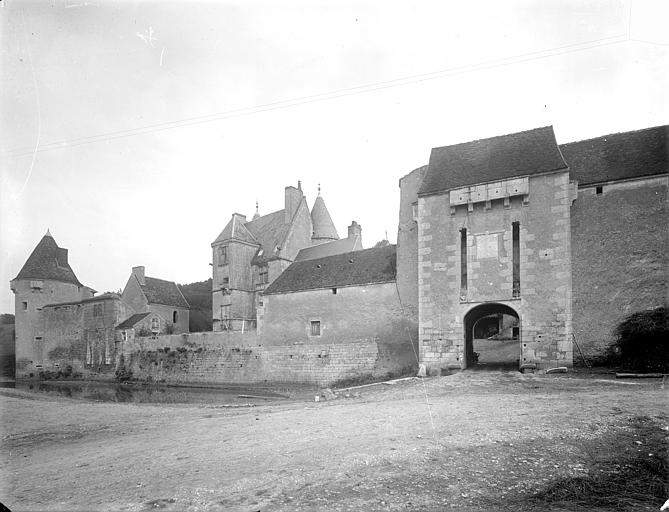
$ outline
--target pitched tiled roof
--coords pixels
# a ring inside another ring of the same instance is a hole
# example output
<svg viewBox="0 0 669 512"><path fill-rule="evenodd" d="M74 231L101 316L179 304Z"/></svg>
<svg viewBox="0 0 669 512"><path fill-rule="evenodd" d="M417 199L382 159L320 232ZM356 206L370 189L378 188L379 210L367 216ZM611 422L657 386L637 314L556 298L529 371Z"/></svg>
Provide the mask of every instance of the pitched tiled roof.
<svg viewBox="0 0 669 512"><path fill-rule="evenodd" d="M332 239L337 240L339 236L322 197L319 195L316 199L312 208L311 214L313 229L313 238L318 239Z"/></svg>
<svg viewBox="0 0 669 512"><path fill-rule="evenodd" d="M68 263L67 250L59 247L51 235L47 232L35 248L18 274L15 279L25 279L52 280L74 284L78 286L83 286L79 281Z"/></svg>
<svg viewBox="0 0 669 512"><path fill-rule="evenodd" d="M177 285L173 282L149 277L145 277L145 285L140 285L142 290L146 297L149 303L165 305L186 308L190 307Z"/></svg>
<svg viewBox="0 0 669 512"><path fill-rule="evenodd" d="M641 130L608 135L592 139L564 144L559 146L570 169L571 178L578 181L579 185L584 185L622 179L649 176L669 172L669 126L661 126Z"/></svg>
<svg viewBox="0 0 669 512"><path fill-rule="evenodd" d="M298 253L294 261L303 261L311 259L315 259L354 251L358 251L363 249L360 237L356 235L350 238L346 238L320 244L302 249Z"/></svg>
<svg viewBox="0 0 669 512"><path fill-rule="evenodd" d="M268 295L289 292L388 282L396 279L396 245L389 245L382 247L374 248L310 260L293 262L267 289L264 293Z"/></svg>
<svg viewBox="0 0 669 512"><path fill-rule="evenodd" d="M135 314L116 326L116 329L128 329L133 327L140 321L151 313L143 313Z"/></svg>
<svg viewBox="0 0 669 512"><path fill-rule="evenodd" d="M534 174L567 168L558 148L552 127L549 126L522 132L432 149L428 169L419 191L420 196L481 183L521 176Z"/></svg>
<svg viewBox="0 0 669 512"><path fill-rule="evenodd" d="M283 246L284 242L290 228L290 223L285 223L285 210L281 210L262 216L245 224L246 228L251 232L260 245L258 252L251 262L254 266L278 257L273 248Z"/></svg>

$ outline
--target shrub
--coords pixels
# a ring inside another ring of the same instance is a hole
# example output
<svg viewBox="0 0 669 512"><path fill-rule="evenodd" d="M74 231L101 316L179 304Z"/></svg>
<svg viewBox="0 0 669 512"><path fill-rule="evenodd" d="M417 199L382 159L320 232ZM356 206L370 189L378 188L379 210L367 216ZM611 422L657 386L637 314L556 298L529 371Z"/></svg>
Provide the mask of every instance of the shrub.
<svg viewBox="0 0 669 512"><path fill-rule="evenodd" d="M125 382L133 378L133 373L131 369L126 369L125 364L125 359L123 355L121 355L119 360L119 364L115 372L115 379L119 382Z"/></svg>
<svg viewBox="0 0 669 512"><path fill-rule="evenodd" d="M615 332L617 339L613 346L623 368L639 371L650 371L669 372L669 313L666 305L658 308L636 312L630 315L616 327Z"/></svg>
<svg viewBox="0 0 669 512"><path fill-rule="evenodd" d="M115 373L115 377L118 382L125 382L131 379L132 379L133 374L132 370L126 369L125 367L121 367L117 369Z"/></svg>

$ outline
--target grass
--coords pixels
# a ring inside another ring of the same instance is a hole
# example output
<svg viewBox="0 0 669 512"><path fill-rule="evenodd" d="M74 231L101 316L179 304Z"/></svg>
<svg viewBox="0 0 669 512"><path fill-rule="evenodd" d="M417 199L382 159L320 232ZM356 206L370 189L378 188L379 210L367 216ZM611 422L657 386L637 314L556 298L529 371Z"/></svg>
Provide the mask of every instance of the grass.
<svg viewBox="0 0 669 512"><path fill-rule="evenodd" d="M637 416L629 420L629 426L604 439L583 446L588 462L589 470L587 475L560 479L550 484L545 488L524 500L526 505L535 505L538 509L627 511L658 510L669 496L669 464L667 460L667 434L655 420L644 416Z"/></svg>
<svg viewBox="0 0 669 512"><path fill-rule="evenodd" d="M368 384L377 383L399 378L411 376L415 376L417 371L417 367L412 365L401 368L400 370L389 372L383 375L375 375L368 373L362 374L339 380L331 384L329 387L333 389L340 389Z"/></svg>

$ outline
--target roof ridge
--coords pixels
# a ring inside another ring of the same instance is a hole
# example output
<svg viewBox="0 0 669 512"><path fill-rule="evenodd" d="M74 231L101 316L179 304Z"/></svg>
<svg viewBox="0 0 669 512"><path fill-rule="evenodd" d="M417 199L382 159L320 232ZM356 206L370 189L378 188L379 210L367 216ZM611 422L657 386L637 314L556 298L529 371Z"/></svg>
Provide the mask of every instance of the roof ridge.
<svg viewBox="0 0 669 512"><path fill-rule="evenodd" d="M559 144L559 146L565 146L575 144L583 143L597 140L601 140L602 138L614 136L623 135L634 134L646 131L661 129L663 128L669 130L669 125L659 125L651 127L643 128L629 131L617 132L610 133L584 139Z"/></svg>
<svg viewBox="0 0 669 512"><path fill-rule="evenodd" d="M547 129L551 129L554 133L553 125L544 125L546 126L537 127L530 129L520 131L516 132L511 132L503 134L500 134L488 137L484 137L477 139L453 143L454 144L448 144L441 146L436 146L431 149L451 148L463 145L471 144L477 142L488 141L509 136L520 135L528 133ZM421 166L413 170L415 171L425 166ZM429 163L427 165L429 168Z"/></svg>

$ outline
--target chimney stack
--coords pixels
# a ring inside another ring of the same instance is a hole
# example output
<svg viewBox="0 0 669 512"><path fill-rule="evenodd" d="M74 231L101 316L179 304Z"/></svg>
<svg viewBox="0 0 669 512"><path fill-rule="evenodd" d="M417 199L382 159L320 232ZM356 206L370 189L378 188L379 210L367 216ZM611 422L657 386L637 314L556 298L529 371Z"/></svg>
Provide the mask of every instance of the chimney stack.
<svg viewBox="0 0 669 512"><path fill-rule="evenodd" d="M234 220L243 224L247 223L246 222L246 215L245 215L238 213L233 213L232 215Z"/></svg>
<svg viewBox="0 0 669 512"><path fill-rule="evenodd" d="M140 285L144 286L146 284L145 277L145 267L143 266L132 267L132 273L138 280L140 284Z"/></svg>
<svg viewBox="0 0 669 512"><path fill-rule="evenodd" d="M301 183L298 182L298 188L291 186L285 187L285 223L289 223L292 219L299 206L303 196L301 189Z"/></svg>
<svg viewBox="0 0 669 512"><path fill-rule="evenodd" d="M356 221L352 221L351 225L348 228L348 238L350 239L355 237L356 236L360 237L360 241L361 239L361 227Z"/></svg>

